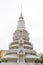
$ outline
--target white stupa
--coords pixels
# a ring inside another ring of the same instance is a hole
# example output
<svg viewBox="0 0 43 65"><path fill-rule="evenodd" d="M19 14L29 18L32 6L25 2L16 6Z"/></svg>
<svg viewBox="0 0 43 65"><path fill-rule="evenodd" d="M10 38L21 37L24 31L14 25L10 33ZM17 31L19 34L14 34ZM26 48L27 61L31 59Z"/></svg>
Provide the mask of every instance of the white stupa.
<svg viewBox="0 0 43 65"><path fill-rule="evenodd" d="M22 12L21 15L20 15L18 23L17 28L13 35L13 42L10 43L9 48L9 49L2 58L2 62L8 62L21 63L19 62L25 63L30 62L34 62L39 60L39 58L36 53L37 52L33 50L33 46L29 41L29 34L25 28L25 23L24 19L22 15Z"/></svg>

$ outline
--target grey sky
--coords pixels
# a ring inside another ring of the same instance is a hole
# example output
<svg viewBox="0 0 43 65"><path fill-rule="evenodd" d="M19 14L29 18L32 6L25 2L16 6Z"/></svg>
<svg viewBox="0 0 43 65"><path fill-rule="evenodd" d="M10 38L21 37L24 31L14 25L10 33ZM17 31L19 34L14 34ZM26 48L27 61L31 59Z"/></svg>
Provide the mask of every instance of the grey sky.
<svg viewBox="0 0 43 65"><path fill-rule="evenodd" d="M0 50L3 49L8 49L8 45L11 43L13 35L13 32L16 30L18 21L20 15L21 9L21 2L22 4L22 11L25 22L26 28L30 34L29 38L30 36L30 40L34 47L34 51L35 50L38 52L42 52L43 54L43 0L0 0Z"/></svg>

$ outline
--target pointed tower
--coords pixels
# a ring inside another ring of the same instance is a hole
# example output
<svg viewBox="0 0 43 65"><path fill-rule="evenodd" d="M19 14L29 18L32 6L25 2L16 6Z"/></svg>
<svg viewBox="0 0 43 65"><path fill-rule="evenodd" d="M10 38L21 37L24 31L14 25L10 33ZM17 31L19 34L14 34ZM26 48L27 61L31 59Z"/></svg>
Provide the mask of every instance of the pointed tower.
<svg viewBox="0 0 43 65"><path fill-rule="evenodd" d="M22 11L21 14L19 18L17 29L22 30L20 29L25 29L25 23L23 19L24 19L22 15Z"/></svg>
<svg viewBox="0 0 43 65"><path fill-rule="evenodd" d="M25 23L24 19L22 15L22 14L21 12L18 23L17 28L13 35L13 43L12 41L9 45L9 49L2 58L2 61L7 62L22 63L20 62L24 63L35 62L37 60L39 60L39 58L36 53L37 52L33 50L33 46L29 41L29 34L25 28Z"/></svg>

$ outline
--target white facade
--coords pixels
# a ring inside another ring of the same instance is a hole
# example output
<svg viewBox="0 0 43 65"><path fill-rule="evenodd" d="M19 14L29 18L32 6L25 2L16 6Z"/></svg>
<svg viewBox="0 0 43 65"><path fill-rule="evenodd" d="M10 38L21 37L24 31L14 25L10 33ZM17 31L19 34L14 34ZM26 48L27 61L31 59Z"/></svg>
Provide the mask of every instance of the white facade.
<svg viewBox="0 0 43 65"><path fill-rule="evenodd" d="M38 65L36 64L41 65L40 63L35 64L36 61L37 63L40 59L37 55L36 51L33 50L33 45L32 45L30 41L29 43L29 34L25 28L25 22L23 18L22 13L21 13L18 23L17 30L14 32L13 37L13 43L12 41L9 45L9 49L6 53L2 58L1 61L2 61L1 65L4 65L2 64L7 65L8 65L9 62L10 65L15 65L13 64L18 65ZM3 62L4 62L4 63L3 64ZM11 63L12 64L10 64L10 63Z"/></svg>

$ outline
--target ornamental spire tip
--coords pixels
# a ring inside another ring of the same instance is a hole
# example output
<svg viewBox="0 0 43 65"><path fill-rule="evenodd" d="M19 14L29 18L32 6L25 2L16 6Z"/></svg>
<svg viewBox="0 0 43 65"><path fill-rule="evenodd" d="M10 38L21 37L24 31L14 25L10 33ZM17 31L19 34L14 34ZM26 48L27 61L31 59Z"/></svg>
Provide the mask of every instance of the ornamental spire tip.
<svg viewBox="0 0 43 65"><path fill-rule="evenodd" d="M22 10L22 3L21 5L21 13L19 19L23 19Z"/></svg>
<svg viewBox="0 0 43 65"><path fill-rule="evenodd" d="M19 18L19 19L23 19L22 12L22 10Z"/></svg>

